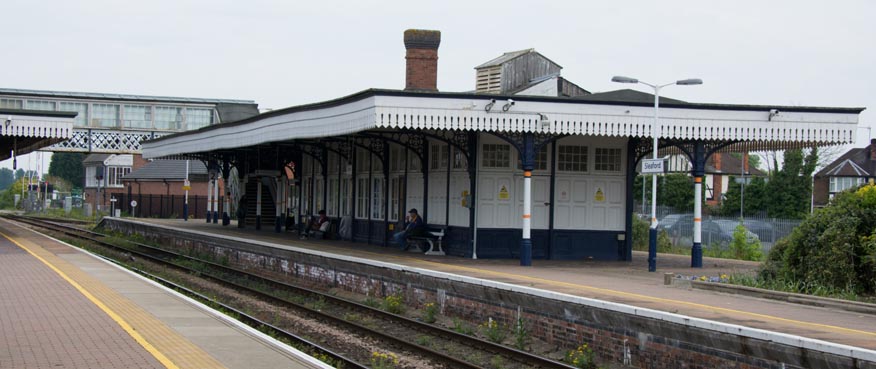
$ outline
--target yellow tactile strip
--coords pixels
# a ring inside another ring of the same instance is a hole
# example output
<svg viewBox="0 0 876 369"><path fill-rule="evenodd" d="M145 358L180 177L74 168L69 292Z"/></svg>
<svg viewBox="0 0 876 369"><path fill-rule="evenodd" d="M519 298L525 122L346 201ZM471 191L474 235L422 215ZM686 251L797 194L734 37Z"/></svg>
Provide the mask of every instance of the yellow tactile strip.
<svg viewBox="0 0 876 369"><path fill-rule="evenodd" d="M224 368L224 366L207 353L173 330L158 319L98 280L48 251L27 237L17 235L13 237L0 232L0 234L44 263L106 313L140 344L167 368Z"/></svg>

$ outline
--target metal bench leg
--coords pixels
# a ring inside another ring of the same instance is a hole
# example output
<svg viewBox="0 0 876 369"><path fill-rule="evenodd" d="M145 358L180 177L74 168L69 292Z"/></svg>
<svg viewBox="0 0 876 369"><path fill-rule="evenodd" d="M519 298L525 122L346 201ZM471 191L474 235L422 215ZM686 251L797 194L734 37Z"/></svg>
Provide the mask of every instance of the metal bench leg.
<svg viewBox="0 0 876 369"><path fill-rule="evenodd" d="M428 242L430 247L428 251L424 254L429 255L440 255L444 257L445 253L441 248L441 239L437 240L438 244L438 248L436 251L434 241L430 239L425 240Z"/></svg>

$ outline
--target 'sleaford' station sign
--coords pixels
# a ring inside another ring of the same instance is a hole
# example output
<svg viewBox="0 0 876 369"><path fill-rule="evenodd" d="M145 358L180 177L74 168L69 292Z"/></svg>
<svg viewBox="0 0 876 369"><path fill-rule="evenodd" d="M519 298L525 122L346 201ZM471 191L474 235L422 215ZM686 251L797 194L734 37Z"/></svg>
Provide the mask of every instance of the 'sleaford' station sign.
<svg viewBox="0 0 876 369"><path fill-rule="evenodd" d="M656 159L642 159L642 169L641 174L659 174L665 172L664 163L664 159L660 158Z"/></svg>

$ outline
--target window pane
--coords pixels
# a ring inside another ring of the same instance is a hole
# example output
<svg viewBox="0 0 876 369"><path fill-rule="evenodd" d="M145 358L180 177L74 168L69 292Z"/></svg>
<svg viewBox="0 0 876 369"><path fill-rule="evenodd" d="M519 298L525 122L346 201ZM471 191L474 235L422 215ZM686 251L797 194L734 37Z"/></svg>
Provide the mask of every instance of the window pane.
<svg viewBox="0 0 876 369"><path fill-rule="evenodd" d="M0 99L0 108L17 109L22 109L23 107L23 101L18 99Z"/></svg>
<svg viewBox="0 0 876 369"><path fill-rule="evenodd" d="M502 144L484 144L482 150L482 166L485 168L508 168L510 165L510 146Z"/></svg>
<svg viewBox="0 0 876 369"><path fill-rule="evenodd" d="M82 127L87 125L88 113L87 115L88 105L85 103L60 102L60 111L78 112L78 114L74 120L74 125Z"/></svg>
<svg viewBox="0 0 876 369"><path fill-rule="evenodd" d="M193 130L201 128L209 125L213 123L213 119L212 109L192 108L186 108L186 130Z"/></svg>
<svg viewBox="0 0 876 369"><path fill-rule="evenodd" d="M112 104L92 104L93 109L92 124L101 127L118 127L119 119L119 106Z"/></svg>
<svg viewBox="0 0 876 369"><path fill-rule="evenodd" d="M136 105L124 105L124 128L145 128L147 129L152 128L152 106Z"/></svg>
<svg viewBox="0 0 876 369"><path fill-rule="evenodd" d="M587 156L588 148L585 146L559 145L558 148L558 158L557 169L558 171L579 172L587 172Z"/></svg>
<svg viewBox="0 0 876 369"><path fill-rule="evenodd" d="M165 107L159 106L154 108L155 112L154 125L155 129L165 129L174 130L181 129L182 119L182 109L175 107Z"/></svg>
<svg viewBox="0 0 876 369"><path fill-rule="evenodd" d="M27 100L27 110L35 110L54 111L57 104L53 101L35 100Z"/></svg>
<svg viewBox="0 0 876 369"><path fill-rule="evenodd" d="M595 157L595 170L600 171L612 171L617 172L621 170L621 149L617 148L596 148Z"/></svg>

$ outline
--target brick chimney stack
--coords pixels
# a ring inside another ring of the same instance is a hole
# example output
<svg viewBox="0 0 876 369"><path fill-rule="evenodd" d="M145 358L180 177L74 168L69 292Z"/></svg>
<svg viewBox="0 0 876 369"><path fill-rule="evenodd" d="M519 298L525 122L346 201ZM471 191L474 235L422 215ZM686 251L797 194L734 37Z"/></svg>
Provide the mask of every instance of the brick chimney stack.
<svg viewBox="0 0 876 369"><path fill-rule="evenodd" d="M871 140L870 149L870 160L875 161L876 161L876 138L872 138Z"/></svg>
<svg viewBox="0 0 876 369"><path fill-rule="evenodd" d="M406 85L405 90L420 91L437 91L437 63L438 57L437 52L440 42L440 31L430 30L409 29L404 32L404 42L406 49Z"/></svg>

